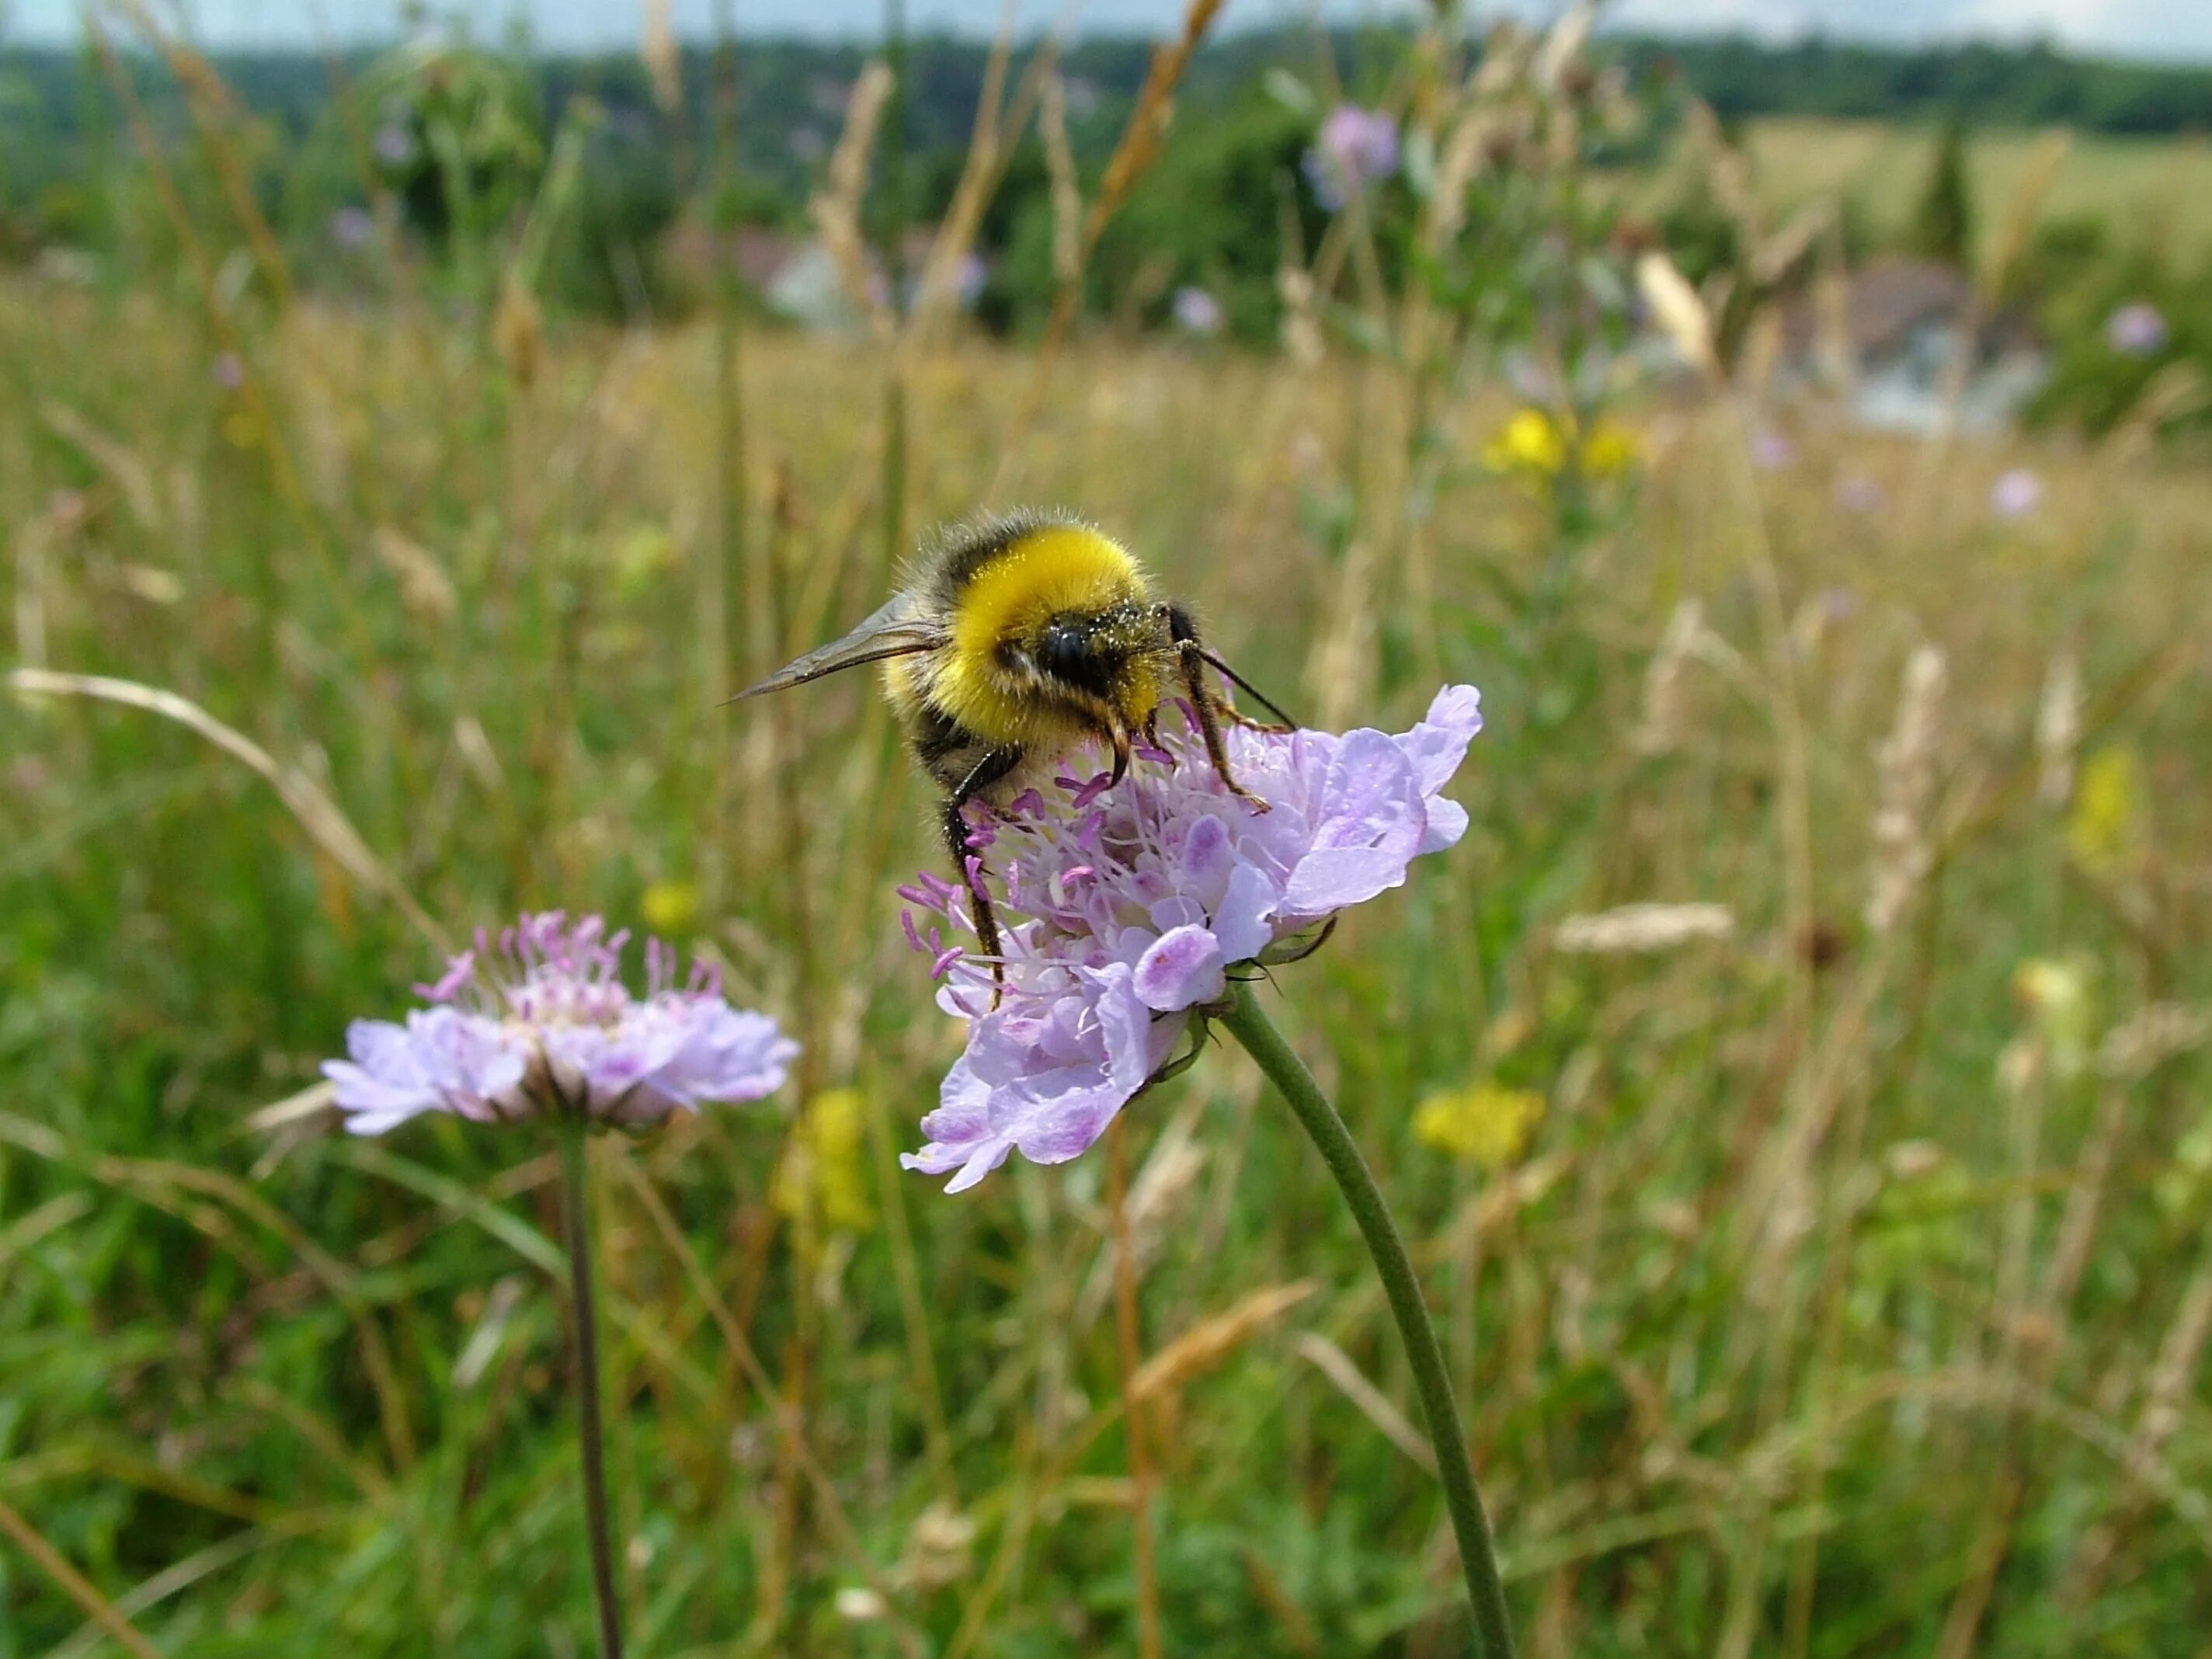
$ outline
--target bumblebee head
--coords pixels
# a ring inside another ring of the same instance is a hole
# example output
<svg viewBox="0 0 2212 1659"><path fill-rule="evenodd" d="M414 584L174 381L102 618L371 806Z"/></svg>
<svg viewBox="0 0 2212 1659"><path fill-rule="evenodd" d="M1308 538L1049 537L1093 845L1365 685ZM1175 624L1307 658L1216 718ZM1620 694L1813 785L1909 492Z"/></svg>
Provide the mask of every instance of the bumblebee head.
<svg viewBox="0 0 2212 1659"><path fill-rule="evenodd" d="M1036 672L1062 686L1107 702L1121 702L1134 665L1158 653L1159 643L1150 636L1159 632L1147 611L1133 607L1118 607L1108 612L1062 612L1050 617L1038 633L1030 653ZM1143 672L1150 678L1148 660Z"/></svg>
<svg viewBox="0 0 2212 1659"><path fill-rule="evenodd" d="M996 744L1021 747L1062 743L1116 726L1133 730L1152 712L1165 688L1167 627L1164 611L1140 564L1117 543L1079 523L1049 520L1000 526L947 554L939 592L951 619L951 649L933 665L929 692L932 704L962 727Z"/></svg>

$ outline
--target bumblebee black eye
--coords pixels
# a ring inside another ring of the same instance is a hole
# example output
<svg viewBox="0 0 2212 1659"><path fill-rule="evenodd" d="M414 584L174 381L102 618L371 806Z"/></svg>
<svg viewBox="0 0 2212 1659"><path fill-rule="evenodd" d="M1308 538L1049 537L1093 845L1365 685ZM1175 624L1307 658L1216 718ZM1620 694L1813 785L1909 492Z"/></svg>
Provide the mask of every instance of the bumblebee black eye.
<svg viewBox="0 0 2212 1659"><path fill-rule="evenodd" d="M1096 677L1097 668L1087 633L1072 623L1058 622L1048 625L1039 643L1038 655L1039 667L1054 678L1072 684L1085 684Z"/></svg>

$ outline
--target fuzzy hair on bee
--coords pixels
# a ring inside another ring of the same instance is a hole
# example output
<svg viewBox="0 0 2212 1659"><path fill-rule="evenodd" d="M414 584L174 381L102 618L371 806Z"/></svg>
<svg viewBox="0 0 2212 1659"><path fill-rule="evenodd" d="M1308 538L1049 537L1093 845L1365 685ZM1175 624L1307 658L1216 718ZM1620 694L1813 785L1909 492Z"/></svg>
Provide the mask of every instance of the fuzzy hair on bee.
<svg viewBox="0 0 2212 1659"><path fill-rule="evenodd" d="M1161 704L1178 696L1188 703L1212 765L1228 788L1261 811L1267 805L1236 782L1221 736L1223 722L1244 719L1206 680L1210 667L1283 719L1273 705L1206 647L1188 609L1158 592L1148 572L1127 549L1074 516L1050 510L972 520L944 531L919 553L891 600L843 636L803 655L738 697L788 688L855 666L880 663L884 690L916 761L943 792L939 828L957 872L969 892L980 947L1002 978L1001 945L994 911L969 845L969 803L1002 804L1067 750L1097 740L1113 755L1112 783L1125 776L1137 738L1152 737Z"/></svg>

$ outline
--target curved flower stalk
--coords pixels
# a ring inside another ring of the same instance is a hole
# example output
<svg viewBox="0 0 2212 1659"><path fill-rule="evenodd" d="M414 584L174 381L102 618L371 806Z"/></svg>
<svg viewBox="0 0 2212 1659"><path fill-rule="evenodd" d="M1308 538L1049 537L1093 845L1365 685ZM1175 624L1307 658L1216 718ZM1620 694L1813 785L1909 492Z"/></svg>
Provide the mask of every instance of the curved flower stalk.
<svg viewBox="0 0 2212 1659"><path fill-rule="evenodd" d="M1094 1144L1122 1106L1164 1070L1194 1021L1223 1007L1233 969L1303 954L1299 941L1340 911L1402 884L1413 858L1456 843L1468 823L1465 810L1440 794L1480 726L1479 696L1470 686L1440 690L1423 722L1396 736L1368 728L1341 734L1237 727L1226 734L1232 769L1242 785L1271 804L1264 813L1231 795L1186 725L1110 790L1104 773L1026 792L1004 817L980 824L969 843L1003 883L1004 1000L994 1010L991 968L948 939L972 934L963 894L927 873L905 889L907 934L943 981L939 1005L968 1024L966 1050L943 1082L939 1108L922 1121L929 1144L902 1159L908 1168L952 1176L948 1191L972 1187L1016 1151L1037 1164L1066 1162Z"/></svg>
<svg viewBox="0 0 2212 1659"><path fill-rule="evenodd" d="M679 986L675 951L655 939L646 943L647 994L635 997L620 976L626 933L608 933L602 918L526 913L494 942L483 930L436 983L416 988L429 1006L410 1012L404 1022L356 1020L348 1030L349 1059L324 1065L348 1129L378 1135L426 1113L444 1112L483 1123L550 1122L559 1135L587 1534L602 1659L622 1659L623 1642L609 1530L596 1315L591 1262L586 1134L594 1127L646 1128L706 1103L761 1098L780 1086L798 1049L765 1014L735 1009L722 997L718 971L698 962Z"/></svg>

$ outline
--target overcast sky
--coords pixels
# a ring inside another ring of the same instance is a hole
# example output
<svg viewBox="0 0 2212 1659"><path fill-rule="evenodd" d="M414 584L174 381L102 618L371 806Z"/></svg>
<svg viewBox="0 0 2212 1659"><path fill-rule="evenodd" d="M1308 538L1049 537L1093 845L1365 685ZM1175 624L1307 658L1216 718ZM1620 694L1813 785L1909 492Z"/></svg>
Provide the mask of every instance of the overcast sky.
<svg viewBox="0 0 2212 1659"><path fill-rule="evenodd" d="M1607 12L1613 25L1680 32L1739 27L1784 37L1817 27L1836 35L1906 41L1968 36L2008 39L2044 35L2077 49L2165 61L2212 63L2212 0L1618 0ZM380 40L393 35L403 0L168 0L192 21L192 33L204 44L220 46L307 44L316 40L319 12L336 38ZM432 11L465 15L489 35L518 15L526 21L535 40L553 46L620 46L635 40L646 0L438 0ZM865 37L876 32L882 0L732 0L741 32ZM1066 0L1080 28L1100 31L1160 30L1179 18L1184 0ZM7 39L73 40L82 0L0 0ZM988 34L1000 15L1002 0L907 0L913 26ZM1225 16L1231 24L1274 21L1306 15L1307 0L1231 0ZM1317 0L1326 15L1342 21L1389 15L1403 8L1371 0ZM669 0L678 31L704 33L718 0ZM1064 0L1013 0L1025 25L1041 28L1060 10ZM1547 0L1476 0L1479 12L1548 13Z"/></svg>

